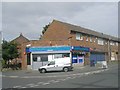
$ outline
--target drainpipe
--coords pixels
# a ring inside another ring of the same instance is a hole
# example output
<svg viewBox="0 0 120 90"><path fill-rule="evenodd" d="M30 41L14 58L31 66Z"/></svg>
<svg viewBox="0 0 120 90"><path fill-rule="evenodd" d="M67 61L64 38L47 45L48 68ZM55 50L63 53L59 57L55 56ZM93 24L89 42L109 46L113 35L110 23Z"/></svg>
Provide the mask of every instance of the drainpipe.
<svg viewBox="0 0 120 90"><path fill-rule="evenodd" d="M111 50L110 41L111 39L109 37L108 44L108 59L110 59L106 61L110 62L111 58Z"/></svg>

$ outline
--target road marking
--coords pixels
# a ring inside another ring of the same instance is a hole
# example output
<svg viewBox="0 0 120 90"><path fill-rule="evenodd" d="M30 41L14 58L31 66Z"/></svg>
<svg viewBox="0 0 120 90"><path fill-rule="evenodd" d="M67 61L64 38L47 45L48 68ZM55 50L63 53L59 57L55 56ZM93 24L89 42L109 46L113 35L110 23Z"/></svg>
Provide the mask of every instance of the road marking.
<svg viewBox="0 0 120 90"><path fill-rule="evenodd" d="M47 81L50 82L54 82L56 80L49 80L51 81Z"/></svg>
<svg viewBox="0 0 120 90"><path fill-rule="evenodd" d="M41 84L45 82L39 82L36 84Z"/></svg>
<svg viewBox="0 0 120 90"><path fill-rule="evenodd" d="M55 81L57 80L53 81L52 83L56 83L60 81Z"/></svg>
<svg viewBox="0 0 120 90"><path fill-rule="evenodd" d="M72 77L68 77L65 79L70 79Z"/></svg>
<svg viewBox="0 0 120 90"><path fill-rule="evenodd" d="M13 86L13 88L21 88L21 86Z"/></svg>
<svg viewBox="0 0 120 90"><path fill-rule="evenodd" d="M8 76L11 78L18 78L18 76Z"/></svg>
<svg viewBox="0 0 120 90"><path fill-rule="evenodd" d="M56 79L59 81L65 81L67 79Z"/></svg>
<svg viewBox="0 0 120 90"><path fill-rule="evenodd" d="M41 85L47 85L51 83L49 83L44 83Z"/></svg>
<svg viewBox="0 0 120 90"><path fill-rule="evenodd" d="M28 88L26 87L20 87L23 88Z"/></svg>
<svg viewBox="0 0 120 90"><path fill-rule="evenodd" d="M71 79L75 79L77 77L71 77Z"/></svg>
<svg viewBox="0 0 120 90"><path fill-rule="evenodd" d="M33 84L28 84L25 86L31 86L35 84Z"/></svg>

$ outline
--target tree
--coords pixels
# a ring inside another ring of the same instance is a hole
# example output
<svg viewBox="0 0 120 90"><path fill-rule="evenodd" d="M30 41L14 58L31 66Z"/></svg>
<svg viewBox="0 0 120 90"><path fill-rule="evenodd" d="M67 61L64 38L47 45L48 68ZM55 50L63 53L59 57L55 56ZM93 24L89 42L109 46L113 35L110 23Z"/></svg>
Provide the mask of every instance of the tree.
<svg viewBox="0 0 120 90"><path fill-rule="evenodd" d="M17 44L12 42L8 42L4 40L3 39L2 50L2 58L6 61L4 62L17 58L19 55L17 48Z"/></svg>
<svg viewBox="0 0 120 90"><path fill-rule="evenodd" d="M44 34L47 30L50 25L50 22L49 24L44 26L42 32L42 36L41 34L39 39L41 39Z"/></svg>
<svg viewBox="0 0 120 90"><path fill-rule="evenodd" d="M43 28L42 35L44 35L44 34L50 25L50 22L49 24L44 26Z"/></svg>

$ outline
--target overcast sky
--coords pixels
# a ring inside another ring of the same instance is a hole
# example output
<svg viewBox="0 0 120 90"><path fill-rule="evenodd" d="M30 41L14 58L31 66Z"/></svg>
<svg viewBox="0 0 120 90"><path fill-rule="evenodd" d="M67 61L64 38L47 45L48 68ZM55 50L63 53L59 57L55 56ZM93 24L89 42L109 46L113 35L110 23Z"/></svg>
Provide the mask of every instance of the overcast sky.
<svg viewBox="0 0 120 90"><path fill-rule="evenodd" d="M48 2L44 3L40 2L3 2L2 5L2 28L3 36L7 41L11 40L19 36L20 33L24 33L22 34L29 39L35 40L38 39L41 33L42 27L43 27L54 19L69 23L80 26L100 32L114 36L118 36L118 3L116 2L71 2L73 3L67 2L60 2Z"/></svg>

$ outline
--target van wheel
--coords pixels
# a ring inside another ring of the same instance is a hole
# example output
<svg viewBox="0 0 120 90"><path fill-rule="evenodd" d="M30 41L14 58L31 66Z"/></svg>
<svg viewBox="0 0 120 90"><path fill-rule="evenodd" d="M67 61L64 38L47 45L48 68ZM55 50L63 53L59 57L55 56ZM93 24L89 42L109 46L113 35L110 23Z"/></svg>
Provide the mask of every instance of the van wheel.
<svg viewBox="0 0 120 90"><path fill-rule="evenodd" d="M46 71L46 69L42 69L41 72L41 73L45 73Z"/></svg>
<svg viewBox="0 0 120 90"><path fill-rule="evenodd" d="M64 72L68 72L70 70L66 67L64 68L63 69Z"/></svg>

